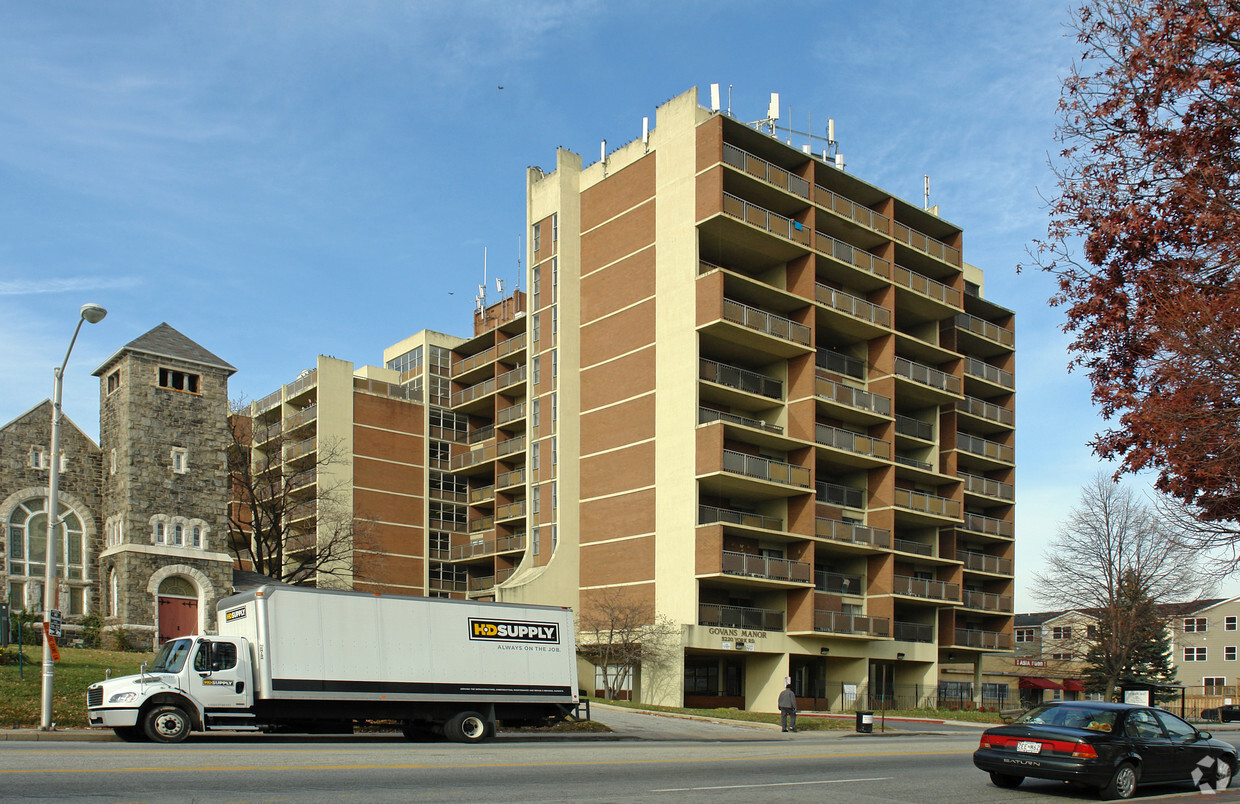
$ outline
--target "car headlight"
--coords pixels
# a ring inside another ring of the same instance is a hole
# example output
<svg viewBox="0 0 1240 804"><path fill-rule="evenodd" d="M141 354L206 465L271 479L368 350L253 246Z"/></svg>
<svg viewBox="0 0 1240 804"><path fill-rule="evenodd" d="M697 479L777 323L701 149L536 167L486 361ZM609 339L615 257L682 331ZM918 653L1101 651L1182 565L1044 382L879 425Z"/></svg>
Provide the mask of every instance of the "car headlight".
<svg viewBox="0 0 1240 804"><path fill-rule="evenodd" d="M113 704L118 703L125 703L133 701L137 697L137 693L133 692L123 692L112 695L108 702Z"/></svg>

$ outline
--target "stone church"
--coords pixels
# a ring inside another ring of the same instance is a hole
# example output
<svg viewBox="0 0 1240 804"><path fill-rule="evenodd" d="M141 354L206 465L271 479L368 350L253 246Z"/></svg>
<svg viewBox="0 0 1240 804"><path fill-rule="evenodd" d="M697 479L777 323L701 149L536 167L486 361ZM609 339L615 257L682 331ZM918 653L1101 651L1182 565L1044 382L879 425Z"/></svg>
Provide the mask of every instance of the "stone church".
<svg viewBox="0 0 1240 804"><path fill-rule="evenodd" d="M66 416L62 417L60 496L66 543L58 553L58 601L71 639L84 614L102 615L105 635L124 634L135 647L152 646L176 635L213 630L216 601L236 591L232 557L228 550L227 506L228 380L236 369L164 322L116 351L93 372L100 380L100 444L96 444ZM0 548L7 559L0 569L0 584L12 609L41 610L45 562L52 403L47 399L0 429Z"/></svg>

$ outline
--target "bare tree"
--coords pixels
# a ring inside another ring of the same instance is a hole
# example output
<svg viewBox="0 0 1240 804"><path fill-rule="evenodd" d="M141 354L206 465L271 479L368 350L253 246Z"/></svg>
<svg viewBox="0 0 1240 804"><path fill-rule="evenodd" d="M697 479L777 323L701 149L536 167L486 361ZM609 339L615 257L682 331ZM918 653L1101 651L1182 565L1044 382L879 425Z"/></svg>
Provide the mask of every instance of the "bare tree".
<svg viewBox="0 0 1240 804"><path fill-rule="evenodd" d="M231 438L228 450L229 481L231 486L228 524L230 549L240 566L287 583L314 583L321 586L349 586L358 577L354 554L370 538L370 528L366 519L357 517L343 494L347 481L338 479L332 469L342 465L345 457L338 443L319 440L312 449L288 443L279 435L256 442L250 420L239 400L234 402L229 421Z"/></svg>
<svg viewBox="0 0 1240 804"><path fill-rule="evenodd" d="M1045 552L1045 569L1035 575L1036 596L1053 606L1081 612L1097 619L1097 630L1081 629L1068 648L1075 657L1086 658L1096 672L1090 673L1108 695L1125 675L1148 663L1151 640L1165 632L1165 621L1160 619L1154 604L1196 599L1212 591L1212 580L1203 570L1203 554L1184 543L1177 530L1131 490L1114 482L1106 473L1100 472L1082 490L1080 499Z"/></svg>
<svg viewBox="0 0 1240 804"><path fill-rule="evenodd" d="M613 588L599 592L588 601L583 600L578 616L577 637L577 652L602 668L605 699L614 700L626 688L642 666L654 667L667 663L679 650L680 627L667 616L656 616L649 605L624 594L618 589Z"/></svg>

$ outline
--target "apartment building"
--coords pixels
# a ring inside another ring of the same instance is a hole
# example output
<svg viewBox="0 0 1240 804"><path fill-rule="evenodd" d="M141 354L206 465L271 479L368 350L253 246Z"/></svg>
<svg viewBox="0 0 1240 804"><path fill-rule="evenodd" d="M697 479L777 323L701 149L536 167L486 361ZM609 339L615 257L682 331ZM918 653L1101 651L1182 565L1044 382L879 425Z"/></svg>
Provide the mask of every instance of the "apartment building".
<svg viewBox="0 0 1240 804"><path fill-rule="evenodd" d="M1237 657L1240 644L1240 598L1202 601L1185 610L1177 611L1170 622L1173 661L1177 671L1177 680L1189 690L1189 695L1213 699L1202 703L1209 706L1240 702L1240 661Z"/></svg>

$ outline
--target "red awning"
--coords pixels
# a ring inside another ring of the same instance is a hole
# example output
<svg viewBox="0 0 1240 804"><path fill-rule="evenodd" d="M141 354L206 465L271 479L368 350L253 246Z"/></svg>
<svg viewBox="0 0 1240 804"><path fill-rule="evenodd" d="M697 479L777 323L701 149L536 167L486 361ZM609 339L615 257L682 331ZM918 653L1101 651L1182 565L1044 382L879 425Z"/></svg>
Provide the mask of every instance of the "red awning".
<svg viewBox="0 0 1240 804"><path fill-rule="evenodd" d="M1041 677L1019 677L1019 689L1061 690L1065 688L1062 685L1050 679Z"/></svg>
<svg viewBox="0 0 1240 804"><path fill-rule="evenodd" d="M1075 679L1063 679L1062 683L1064 691L1083 692L1085 689L1081 682Z"/></svg>

